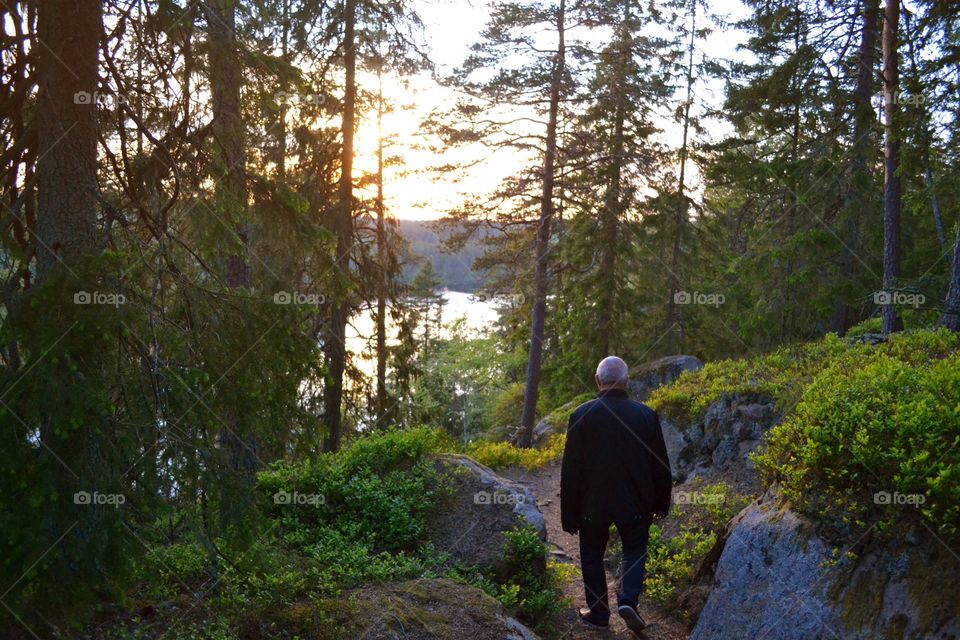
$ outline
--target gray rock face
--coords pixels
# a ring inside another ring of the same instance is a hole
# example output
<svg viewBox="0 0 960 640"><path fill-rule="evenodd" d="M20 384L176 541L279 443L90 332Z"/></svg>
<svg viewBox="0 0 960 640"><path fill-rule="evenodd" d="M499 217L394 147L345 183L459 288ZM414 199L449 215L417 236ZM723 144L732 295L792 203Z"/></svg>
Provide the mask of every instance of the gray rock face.
<svg viewBox="0 0 960 640"><path fill-rule="evenodd" d="M661 386L674 382L685 371L696 371L703 368L703 363L694 356L684 355L675 355L665 357L639 365L630 370L630 376L629 391L632 398L641 401L648 399L652 391Z"/></svg>
<svg viewBox="0 0 960 640"><path fill-rule="evenodd" d="M439 552L447 553L465 563L491 569L502 575L508 574L510 569L505 551L506 539L503 534L520 525L531 525L542 540L546 540L546 523L530 491L525 487L503 478L466 455L445 454L437 457L438 469L454 481L455 491L452 501L431 518L429 525L431 539Z"/></svg>
<svg viewBox="0 0 960 640"><path fill-rule="evenodd" d="M744 489L759 490L756 476L752 471L753 465L747 456L759 447L764 434L781 420L773 398L754 394L731 394L722 397L710 404L702 416L692 424L677 426L661 415L661 423L675 480L680 483L697 475L709 482L716 475L730 475L730 471L742 478L744 485L753 485Z"/></svg>
<svg viewBox="0 0 960 640"><path fill-rule="evenodd" d="M711 590L690 640L719 640L749 638L775 638L786 640L900 638L960 638L960 561L930 535L918 544L891 544L865 552L856 560L841 554L839 562L831 564L833 547L816 535L811 524L790 510L779 509L770 501L748 506L733 521L716 569Z"/></svg>

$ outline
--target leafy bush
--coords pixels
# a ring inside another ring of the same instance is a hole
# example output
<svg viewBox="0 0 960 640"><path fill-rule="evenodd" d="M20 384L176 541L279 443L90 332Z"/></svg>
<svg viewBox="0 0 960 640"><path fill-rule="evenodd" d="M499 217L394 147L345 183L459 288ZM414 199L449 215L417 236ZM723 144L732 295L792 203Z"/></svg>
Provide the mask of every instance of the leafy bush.
<svg viewBox="0 0 960 640"><path fill-rule="evenodd" d="M653 599L664 604L673 602L679 591L691 582L695 571L700 562L716 543L717 535L714 531L692 530L683 530L678 535L665 539L661 529L654 524L651 528L647 563L646 594Z"/></svg>
<svg viewBox="0 0 960 640"><path fill-rule="evenodd" d="M865 358L841 358L831 364L808 386L796 411L786 422L769 433L767 450L754 458L767 482L780 482L782 493L803 512L826 521L838 534L847 535L876 523L879 532L892 527L894 523L921 519L946 536L956 538L960 524L960 358L960 354L947 355L957 348L957 337L944 331L899 336Z"/></svg>
<svg viewBox="0 0 960 640"><path fill-rule="evenodd" d="M548 439L543 448L539 449L518 447L508 442L493 442L473 443L467 449L467 453L480 463L495 469L501 469L513 467L521 467L527 469L541 467L562 456L565 443L565 433L555 433Z"/></svg>
<svg viewBox="0 0 960 640"><path fill-rule="evenodd" d="M259 486L264 497L268 513L279 521L287 539L310 552L316 541L335 532L353 544L363 546L372 551L394 552L413 548L423 537L426 517L446 491L433 462L426 454L454 448L453 440L438 430L416 429L361 439L340 453L322 455L311 461L298 464L281 464L259 475Z"/></svg>
<svg viewBox="0 0 960 640"><path fill-rule="evenodd" d="M757 394L774 398L783 412L788 414L802 397L804 390L817 374L832 363L841 360L853 363L867 361L877 353L886 353L901 360L919 362L942 357L957 347L957 337L946 330L933 331L918 331L892 335L888 341L875 346L859 344L828 333L822 340L785 347L764 355L748 359L724 360L706 364L700 371L683 373L674 384L658 388L652 393L648 404L681 425L695 422L713 402L728 394Z"/></svg>
<svg viewBox="0 0 960 640"><path fill-rule="evenodd" d="M749 502L750 497L737 494L726 484L722 482L703 486L695 483L689 486L687 491L675 495L672 517L681 524L676 535L667 536L661 528L655 525L651 527L647 564L646 592L652 598L664 604L675 604L677 596L692 582L695 572L708 552L712 549L732 518Z"/></svg>
<svg viewBox="0 0 960 640"><path fill-rule="evenodd" d="M506 583L499 583L491 576L485 575L470 567L455 566L448 575L453 578L480 588L501 602L507 610L539 633L548 637L555 635L556 623L570 603L562 595L562 586L571 579L576 569L571 565L548 560L548 548L532 527L518 527L506 534L511 578Z"/></svg>

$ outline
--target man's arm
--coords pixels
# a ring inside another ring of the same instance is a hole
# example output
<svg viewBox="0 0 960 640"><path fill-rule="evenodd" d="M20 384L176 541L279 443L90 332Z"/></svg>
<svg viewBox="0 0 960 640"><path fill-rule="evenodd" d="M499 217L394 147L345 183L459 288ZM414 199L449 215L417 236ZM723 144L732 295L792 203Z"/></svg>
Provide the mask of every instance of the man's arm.
<svg viewBox="0 0 960 640"><path fill-rule="evenodd" d="M579 530L581 477L582 465L582 436L580 423L573 418L578 412L573 412L569 418L565 446L561 468L561 523L563 531L573 534Z"/></svg>
<svg viewBox="0 0 960 640"><path fill-rule="evenodd" d="M653 512L655 516L664 517L668 514L671 502L672 488L672 475L669 458L666 449L661 425L657 413L653 410L655 428L650 446L651 458L650 462L654 483L654 491Z"/></svg>

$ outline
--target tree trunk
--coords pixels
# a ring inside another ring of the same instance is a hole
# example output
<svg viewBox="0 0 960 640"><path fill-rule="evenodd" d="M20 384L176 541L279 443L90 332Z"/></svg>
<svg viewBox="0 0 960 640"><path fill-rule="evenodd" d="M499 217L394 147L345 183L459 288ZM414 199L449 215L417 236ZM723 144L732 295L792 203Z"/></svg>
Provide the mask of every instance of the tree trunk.
<svg viewBox="0 0 960 640"><path fill-rule="evenodd" d="M858 56L858 74L854 99L854 121L852 145L852 162L853 168L850 185L848 189L845 216L847 243L840 261L840 271L844 280L849 281L854 278L856 269L856 257L861 248L860 215L866 208L865 196L871 173L871 156L875 151L869 140L876 114L872 103L879 11L878 0L863 0L861 38ZM841 297L837 301L830 323L831 332L844 333L850 325L853 313L846 300Z"/></svg>
<svg viewBox="0 0 960 640"><path fill-rule="evenodd" d="M215 198L217 215L233 228L236 237L226 235L218 248L226 285L231 289L251 287L251 277L248 258L250 229L247 213L245 130L241 112L241 93L242 73L236 37L236 0L209 0L204 6L208 28L209 76L213 114L211 128L219 153L221 166L216 169ZM224 411L224 426L218 437L226 454L230 472L240 484L253 485L259 458L255 435L246 423L243 407L231 407ZM233 513L234 505L228 500L221 505L221 510Z"/></svg>
<svg viewBox="0 0 960 640"><path fill-rule="evenodd" d="M675 213L670 265L670 282L668 300L667 331L672 332L675 337L671 342L672 350L680 354L684 348L684 337L682 307L675 301L674 296L680 289L680 264L681 238L687 219L688 206L685 191L685 172L688 155L690 116L692 104L692 94L696 29L696 14L697 0L691 0L691 17L690 38L688 46L688 65L686 71L686 98L684 106L682 141L679 156L680 162L676 205L677 209Z"/></svg>
<svg viewBox="0 0 960 640"><path fill-rule="evenodd" d="M941 319L941 324L952 331L956 332L960 332L960 225L958 225L956 240L953 252L949 281L948 291L945 302L945 308L944 313Z"/></svg>
<svg viewBox="0 0 960 640"><path fill-rule="evenodd" d="M97 217L97 108L95 94L98 88L98 55L102 24L101 3L87 0L44 0L38 4L38 39L43 46L38 47L38 95L36 113L39 148L37 166L38 213L36 227L37 283L43 283L59 263L70 264L82 256L95 253L100 245Z"/></svg>
<svg viewBox="0 0 960 640"><path fill-rule="evenodd" d="M211 128L220 153L221 166L216 177L215 197L218 213L235 232L235 237L227 236L220 249L226 284L232 288L249 287L251 283L247 256L250 231L247 218L247 205L244 127L241 112L241 94L242 72L239 60L235 29L237 0L210 0L204 4L208 24L209 72L213 117Z"/></svg>
<svg viewBox="0 0 960 640"><path fill-rule="evenodd" d="M624 161L624 131L626 115L626 69L632 52L629 28L629 4L625 4L619 36L618 68L615 74L613 92L615 98L614 117L614 134L612 147L610 151L610 168L602 212L602 238L600 268L601 277L612 280L602 285L597 321L597 328L599 339L599 348L598 359L611 355L611 345L614 329L612 319L614 308L616 304L616 286L614 282L617 249L616 240L622 206L622 165Z"/></svg>
<svg viewBox="0 0 960 640"><path fill-rule="evenodd" d="M544 159L540 215L536 241L536 262L529 351L520 428L519 446L528 447L532 445L532 433L538 399L545 328L550 230L553 214L554 167L557 149L557 125L565 64L565 0L560 0L557 19L558 47L555 58L549 98L549 111Z"/></svg>
<svg viewBox="0 0 960 640"><path fill-rule="evenodd" d="M883 31L884 87L885 110L884 161L884 214L883 287L888 295L893 294L900 271L900 231L901 183L899 175L899 150L900 144L898 128L899 123L898 104L899 77L897 43L897 33L899 18L899 0L886 0ZM887 334L903 329L892 299L888 299L882 308L883 333Z"/></svg>
<svg viewBox="0 0 960 640"><path fill-rule="evenodd" d="M356 43L355 38L356 0L345 0L344 13L344 36L343 49L345 73L345 83L341 127L342 139L339 202L334 212L331 226L337 240L336 249L336 265L342 278L349 274L352 238L354 133L356 101ZM345 292L342 297L331 304L331 320L324 346L328 371L325 389L325 419L327 431L324 447L327 452L339 450L342 434L342 418L343 377L346 365L346 326L350 310L349 294Z"/></svg>
<svg viewBox="0 0 960 640"><path fill-rule="evenodd" d="M376 232L377 258L378 267L377 280L376 349L377 368L376 391L376 417L378 429L387 428L386 421L387 400L386 381L387 355L386 348L386 302L387 290L386 237L383 180L384 154L382 119L383 121L383 93L381 77L378 68L378 108L377 112L378 134L377 167L377 188L376 211L377 215Z"/></svg>

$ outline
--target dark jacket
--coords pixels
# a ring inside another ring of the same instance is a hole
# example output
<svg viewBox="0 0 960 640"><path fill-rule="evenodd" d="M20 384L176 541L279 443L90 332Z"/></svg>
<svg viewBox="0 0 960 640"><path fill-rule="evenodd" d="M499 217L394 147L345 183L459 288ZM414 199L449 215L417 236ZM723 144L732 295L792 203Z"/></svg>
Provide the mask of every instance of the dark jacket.
<svg viewBox="0 0 960 640"><path fill-rule="evenodd" d="M632 523L651 520L653 516L665 516L669 510L672 483L670 466L658 417L655 411L641 403L631 400L623 390L613 389L601 392L598 397L577 407L570 416L561 472L561 517L563 530L572 533L580 529L582 523Z"/></svg>

